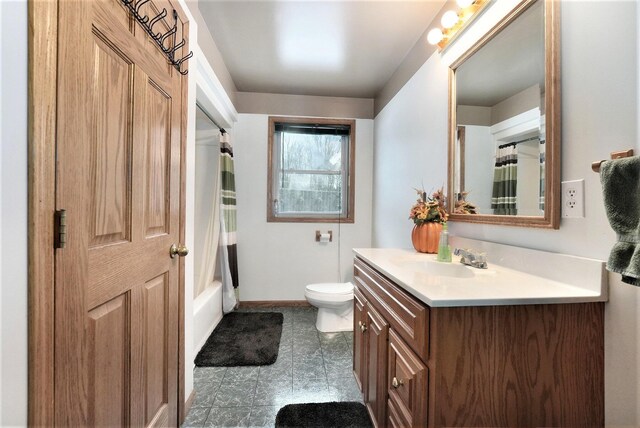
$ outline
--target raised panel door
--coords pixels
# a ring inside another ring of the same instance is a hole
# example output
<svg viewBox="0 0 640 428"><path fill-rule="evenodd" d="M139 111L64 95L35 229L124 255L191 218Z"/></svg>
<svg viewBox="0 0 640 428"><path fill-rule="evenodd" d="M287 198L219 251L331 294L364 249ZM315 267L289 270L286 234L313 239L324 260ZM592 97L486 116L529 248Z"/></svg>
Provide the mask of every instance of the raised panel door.
<svg viewBox="0 0 640 428"><path fill-rule="evenodd" d="M367 347L366 356L366 371L367 377L366 382L365 403L372 418L375 426L384 426L386 422L387 388L387 360L389 325L372 307L368 306L366 314Z"/></svg>
<svg viewBox="0 0 640 428"><path fill-rule="evenodd" d="M150 55L147 40L120 0L59 1L58 153L56 204L67 211L68 246L56 252L56 349L55 354L56 426L178 426L178 315L179 283L178 260L169 257L169 246L179 242L183 77L158 54Z"/></svg>
<svg viewBox="0 0 640 428"><path fill-rule="evenodd" d="M389 400L393 405L397 413L402 415L408 426L415 427L427 426L427 400L428 372L427 368L394 330L390 328L389 335L388 390Z"/></svg>
<svg viewBox="0 0 640 428"><path fill-rule="evenodd" d="M366 389L366 374L365 370L366 360L365 358L366 354L367 344L366 340L367 336L362 326L366 326L366 301L364 297L357 288L354 288L354 339L353 344L354 348L353 357L353 367L356 380L361 391L364 393Z"/></svg>

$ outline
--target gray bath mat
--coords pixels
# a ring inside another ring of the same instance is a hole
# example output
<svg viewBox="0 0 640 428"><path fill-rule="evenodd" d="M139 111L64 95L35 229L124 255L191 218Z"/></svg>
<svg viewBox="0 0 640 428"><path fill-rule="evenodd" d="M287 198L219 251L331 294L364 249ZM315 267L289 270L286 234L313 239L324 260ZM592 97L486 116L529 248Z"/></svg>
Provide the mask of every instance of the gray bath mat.
<svg viewBox="0 0 640 428"><path fill-rule="evenodd" d="M298 427L313 427L340 428L373 427L365 406L358 402L328 402L326 403L316 403L294 404L286 405L279 410L276 417L275 428Z"/></svg>
<svg viewBox="0 0 640 428"><path fill-rule="evenodd" d="M196 366L204 367L221 366L253 366L273 364L277 358L283 323L283 314L272 312L233 312L224 316L196 357L195 362Z"/></svg>

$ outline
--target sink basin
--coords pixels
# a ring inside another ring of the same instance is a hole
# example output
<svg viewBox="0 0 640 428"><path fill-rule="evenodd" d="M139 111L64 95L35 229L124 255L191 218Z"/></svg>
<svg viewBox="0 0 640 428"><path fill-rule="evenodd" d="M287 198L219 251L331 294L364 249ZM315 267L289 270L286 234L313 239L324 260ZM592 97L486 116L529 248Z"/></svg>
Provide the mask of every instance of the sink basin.
<svg viewBox="0 0 640 428"><path fill-rule="evenodd" d="M435 276L455 278L471 278L475 276L475 274L471 268L457 262L447 263L430 260L402 259L394 259L393 263L404 269Z"/></svg>

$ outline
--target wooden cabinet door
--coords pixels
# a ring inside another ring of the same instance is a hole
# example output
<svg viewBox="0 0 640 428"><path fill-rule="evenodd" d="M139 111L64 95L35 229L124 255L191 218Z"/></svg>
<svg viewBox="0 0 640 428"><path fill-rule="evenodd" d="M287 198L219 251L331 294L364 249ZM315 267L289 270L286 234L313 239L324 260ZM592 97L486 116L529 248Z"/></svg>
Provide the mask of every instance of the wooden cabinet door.
<svg viewBox="0 0 640 428"><path fill-rule="evenodd" d="M428 369L415 354L394 331L390 329L389 336L388 388L390 405L394 408L396 415L389 420L403 420L402 426L422 427L427 425L427 401Z"/></svg>
<svg viewBox="0 0 640 428"><path fill-rule="evenodd" d="M67 246L56 251L55 292L55 426L178 426L179 259L169 258L170 245L179 243L180 229L181 149L183 98L186 81L171 65L120 0L85 0L81 1L60 1L58 5L58 80L56 205L67 212ZM141 6L139 13L153 17L164 8L180 9L166 0L154 0ZM165 32L170 28L165 22L158 22L154 30ZM178 20L178 35L182 34L183 23Z"/></svg>
<svg viewBox="0 0 640 428"><path fill-rule="evenodd" d="M367 336L366 331L362 330L364 325L366 329L366 300L359 290L355 287L354 292L354 328L353 332L354 336L353 344L354 348L353 353L353 368L356 380L361 391L364 393L366 389L366 374L365 370L366 362L365 358L366 354L367 344L366 340Z"/></svg>
<svg viewBox="0 0 640 428"><path fill-rule="evenodd" d="M367 376L365 394L365 403L374 420L375 426L384 426L386 422L387 388L387 362L389 325L371 306L367 306L367 313L366 328L367 336L366 367L365 372Z"/></svg>

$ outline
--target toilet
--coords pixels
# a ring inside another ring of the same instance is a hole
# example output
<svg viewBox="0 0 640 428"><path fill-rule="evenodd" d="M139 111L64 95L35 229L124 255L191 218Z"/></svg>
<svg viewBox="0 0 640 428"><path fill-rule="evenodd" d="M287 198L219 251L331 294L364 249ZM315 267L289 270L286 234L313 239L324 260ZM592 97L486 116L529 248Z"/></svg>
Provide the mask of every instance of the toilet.
<svg viewBox="0 0 640 428"><path fill-rule="evenodd" d="M348 282L346 283L320 283L307 285L305 291L305 297L310 304L318 308L316 327L320 332L330 332L353 331L353 311L354 287L352 283Z"/></svg>

